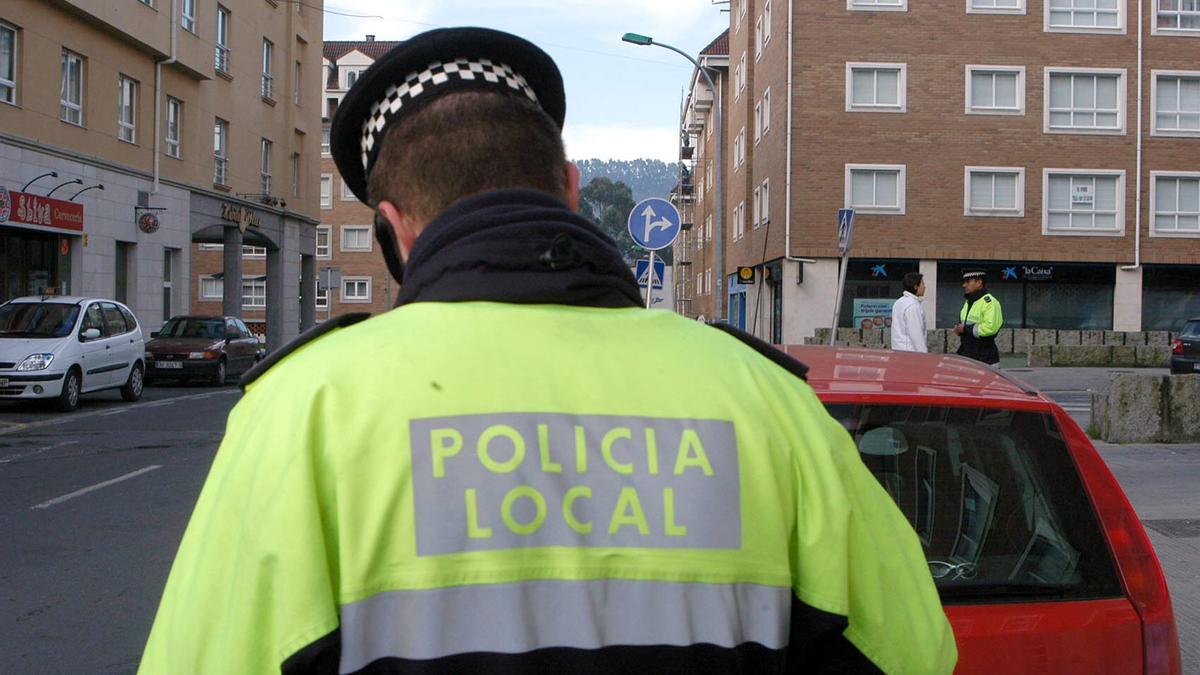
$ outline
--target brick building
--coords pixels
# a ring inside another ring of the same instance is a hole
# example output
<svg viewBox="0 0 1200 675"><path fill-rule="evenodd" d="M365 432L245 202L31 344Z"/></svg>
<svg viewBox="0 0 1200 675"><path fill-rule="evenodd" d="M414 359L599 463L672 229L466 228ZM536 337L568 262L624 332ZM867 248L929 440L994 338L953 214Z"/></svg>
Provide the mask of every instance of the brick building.
<svg viewBox="0 0 1200 675"><path fill-rule="evenodd" d="M322 40L322 2L147 0L114 3L95 0L12 0L0 6L0 301L19 295L46 292L113 297L130 305L149 332L172 314L206 311L240 314L240 298L248 296L270 308L258 315L273 345L279 345L313 322L312 274L318 207L318 149L317 46ZM242 257L198 250L201 242L240 250L243 244L254 246L262 268L243 279Z"/></svg>
<svg viewBox="0 0 1200 675"><path fill-rule="evenodd" d="M856 209L854 237L840 325L859 326L900 294L900 277L909 270L926 274L926 315L938 328L954 324L961 303L960 270L970 264L991 270L991 290L1002 300L1008 327L1136 330L1175 329L1182 318L1200 311L1200 11L1144 2L1140 21L1137 1L1036 3L1031 0L972 0L951 4L921 0L847 0L835 4L733 0L730 11L726 162L726 254L722 270L730 282L723 298L731 320L775 342L799 342L832 321L839 268L835 212L844 206ZM731 283L738 265L756 268L756 285ZM684 112L685 127L696 109L695 98Z"/></svg>

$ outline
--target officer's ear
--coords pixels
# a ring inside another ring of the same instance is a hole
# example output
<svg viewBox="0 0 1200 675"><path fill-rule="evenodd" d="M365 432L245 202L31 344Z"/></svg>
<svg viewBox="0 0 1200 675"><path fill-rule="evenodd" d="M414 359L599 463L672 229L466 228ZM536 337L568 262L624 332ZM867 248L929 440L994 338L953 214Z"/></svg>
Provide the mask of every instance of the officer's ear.
<svg viewBox="0 0 1200 675"><path fill-rule="evenodd" d="M376 223L379 228L390 227L396 245L403 260L407 261L416 239L420 232L420 227L412 216L400 210L392 203L388 201L381 201L377 206L377 214Z"/></svg>
<svg viewBox="0 0 1200 675"><path fill-rule="evenodd" d="M568 161L565 166L566 176L566 184L567 194L565 195L568 206L573 211L579 211L579 195L581 176L580 171L574 162Z"/></svg>

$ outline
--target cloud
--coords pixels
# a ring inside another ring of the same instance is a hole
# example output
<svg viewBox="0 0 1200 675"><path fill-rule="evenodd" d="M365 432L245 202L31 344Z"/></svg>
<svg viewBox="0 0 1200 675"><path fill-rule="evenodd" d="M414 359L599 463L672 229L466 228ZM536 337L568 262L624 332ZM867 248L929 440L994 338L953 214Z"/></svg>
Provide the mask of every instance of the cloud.
<svg viewBox="0 0 1200 675"><path fill-rule="evenodd" d="M678 133L674 127L657 127L590 124L567 124L563 134L568 157L573 160L594 159L607 159L627 160L643 158L673 162L678 160Z"/></svg>

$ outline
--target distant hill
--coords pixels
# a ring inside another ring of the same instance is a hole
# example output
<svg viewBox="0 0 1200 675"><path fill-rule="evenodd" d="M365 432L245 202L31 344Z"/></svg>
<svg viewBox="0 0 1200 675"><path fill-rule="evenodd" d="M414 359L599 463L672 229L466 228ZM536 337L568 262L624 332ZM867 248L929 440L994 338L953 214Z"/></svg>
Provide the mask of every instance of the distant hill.
<svg viewBox="0 0 1200 675"><path fill-rule="evenodd" d="M581 172L581 185L587 185L593 178L600 177L607 178L614 182L621 182L630 187L634 202L650 197L666 197L678 180L679 164L649 159L625 160L610 160L589 159L575 161Z"/></svg>

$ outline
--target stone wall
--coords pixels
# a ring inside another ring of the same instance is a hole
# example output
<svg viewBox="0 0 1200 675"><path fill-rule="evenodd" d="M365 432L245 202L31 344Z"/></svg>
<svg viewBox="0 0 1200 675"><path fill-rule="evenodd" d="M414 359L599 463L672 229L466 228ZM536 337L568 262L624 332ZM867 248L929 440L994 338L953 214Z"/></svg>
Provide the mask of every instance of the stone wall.
<svg viewBox="0 0 1200 675"><path fill-rule="evenodd" d="M1200 441L1200 375L1154 375L1122 374L1113 379L1106 393L1094 393L1092 397L1092 426L1102 440L1114 443L1175 443Z"/></svg>
<svg viewBox="0 0 1200 675"><path fill-rule="evenodd" d="M1134 332L1090 330L1022 329L1002 329L997 336L997 345L1001 354L1030 354L1033 347L1170 347L1175 334L1164 331ZM866 347L890 346L890 329L873 329L839 328L837 344ZM957 349L959 337L950 328L926 331L930 353L940 353L953 352ZM830 332L827 327L816 330L816 337L805 339L805 344L827 344Z"/></svg>

